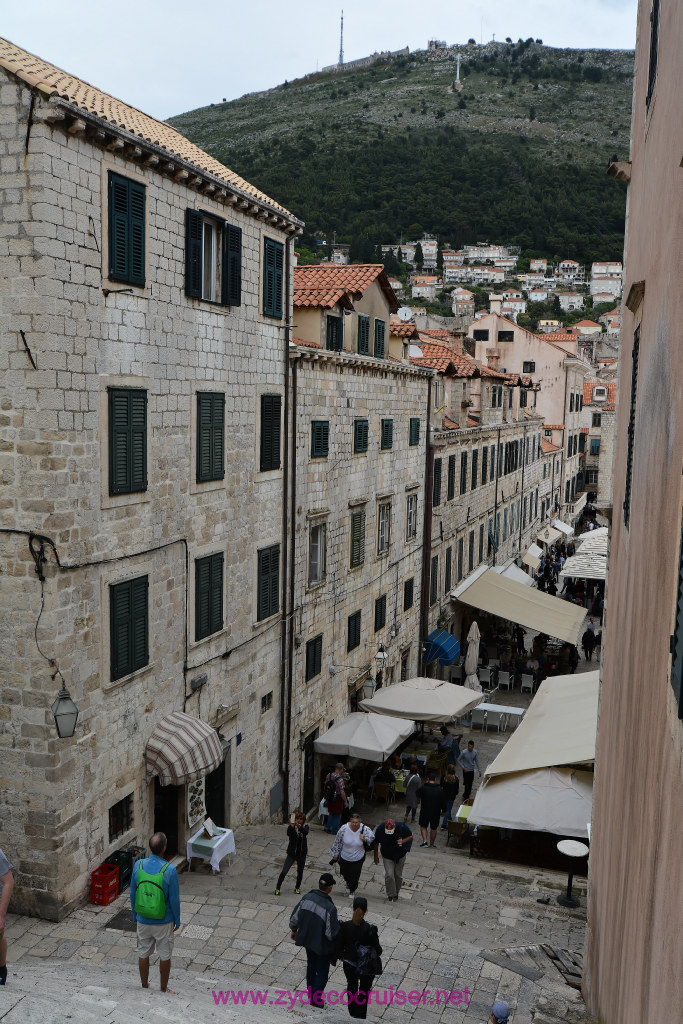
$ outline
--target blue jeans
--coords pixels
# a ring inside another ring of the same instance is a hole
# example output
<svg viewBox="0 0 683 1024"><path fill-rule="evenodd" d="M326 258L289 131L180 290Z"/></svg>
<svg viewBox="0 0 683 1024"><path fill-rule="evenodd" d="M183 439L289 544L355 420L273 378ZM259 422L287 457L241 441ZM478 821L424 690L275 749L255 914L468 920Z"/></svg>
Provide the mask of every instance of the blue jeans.
<svg viewBox="0 0 683 1024"><path fill-rule="evenodd" d="M307 948L306 949L307 959L306 984L311 993L311 1004L318 1006L323 1005L319 998L315 999L316 993L323 993L328 980L330 967L330 959L329 955L318 954Z"/></svg>
<svg viewBox="0 0 683 1024"><path fill-rule="evenodd" d="M443 819L441 827L445 829L447 828L447 823L450 819L451 811L454 803L454 799L446 800L446 805Z"/></svg>
<svg viewBox="0 0 683 1024"><path fill-rule="evenodd" d="M334 834L336 834L339 829L341 822L341 812L334 814L329 814L327 820L325 827L325 831Z"/></svg>

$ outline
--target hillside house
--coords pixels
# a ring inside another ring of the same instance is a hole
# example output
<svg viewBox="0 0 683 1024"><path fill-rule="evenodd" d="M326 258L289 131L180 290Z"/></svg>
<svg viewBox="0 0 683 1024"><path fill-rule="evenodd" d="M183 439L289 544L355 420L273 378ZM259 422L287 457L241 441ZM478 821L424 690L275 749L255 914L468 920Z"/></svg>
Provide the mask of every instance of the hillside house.
<svg viewBox="0 0 683 1024"><path fill-rule="evenodd" d="M585 298L583 294L573 291L568 292L558 292L557 296L561 309L566 312L571 312L579 309L583 309L585 305Z"/></svg>
<svg viewBox="0 0 683 1024"><path fill-rule="evenodd" d="M621 262L594 262L591 267L590 292L591 296L603 295L608 293L615 298L619 298L622 293L623 267ZM610 301L601 299L600 301Z"/></svg>

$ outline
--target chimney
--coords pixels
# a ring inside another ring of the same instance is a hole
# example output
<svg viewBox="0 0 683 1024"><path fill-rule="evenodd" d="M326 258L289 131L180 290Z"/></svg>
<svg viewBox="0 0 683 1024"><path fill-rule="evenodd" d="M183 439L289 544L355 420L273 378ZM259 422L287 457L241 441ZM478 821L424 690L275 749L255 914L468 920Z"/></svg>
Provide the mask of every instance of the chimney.
<svg viewBox="0 0 683 1024"><path fill-rule="evenodd" d="M501 314L502 302L502 296L494 294L489 294L490 312L491 313Z"/></svg>

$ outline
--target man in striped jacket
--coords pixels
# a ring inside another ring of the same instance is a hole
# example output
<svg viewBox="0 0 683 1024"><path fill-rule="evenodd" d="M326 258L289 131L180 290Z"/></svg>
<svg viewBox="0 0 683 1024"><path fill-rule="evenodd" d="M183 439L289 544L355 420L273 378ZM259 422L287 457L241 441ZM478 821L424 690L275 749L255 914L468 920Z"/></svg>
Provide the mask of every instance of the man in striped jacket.
<svg viewBox="0 0 683 1024"><path fill-rule="evenodd" d="M328 980L331 963L337 962L334 956L334 941L339 931L336 907L330 895L336 880L330 873L323 873L319 880L319 888L308 893L299 901L291 915L289 924L293 941L306 949L307 961L306 982L312 1006L323 1007L322 995Z"/></svg>

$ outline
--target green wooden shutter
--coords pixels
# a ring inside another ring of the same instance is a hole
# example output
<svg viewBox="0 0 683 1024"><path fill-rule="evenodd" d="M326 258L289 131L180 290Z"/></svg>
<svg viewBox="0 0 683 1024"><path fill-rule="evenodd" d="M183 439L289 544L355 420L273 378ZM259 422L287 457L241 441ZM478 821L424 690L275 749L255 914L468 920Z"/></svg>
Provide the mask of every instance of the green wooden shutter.
<svg viewBox="0 0 683 1024"><path fill-rule="evenodd" d="M451 588L452 578L452 547L449 546L446 550L445 557L445 568L444 591L447 595Z"/></svg>
<svg viewBox="0 0 683 1024"><path fill-rule="evenodd" d="M225 415L225 393L215 393L212 398L212 479L224 479Z"/></svg>
<svg viewBox="0 0 683 1024"><path fill-rule="evenodd" d="M279 544L258 551L257 604L257 619L260 620L276 613L279 607L279 562L280 548Z"/></svg>
<svg viewBox="0 0 683 1024"><path fill-rule="evenodd" d="M197 483L224 478L225 395L220 393L197 392Z"/></svg>
<svg viewBox="0 0 683 1024"><path fill-rule="evenodd" d="M358 610L348 617L347 650L350 651L359 646L360 642L361 620L361 612Z"/></svg>
<svg viewBox="0 0 683 1024"><path fill-rule="evenodd" d="M404 610L408 610L413 606L414 594L414 579L410 578L404 582L404 600L403 604Z"/></svg>
<svg viewBox="0 0 683 1024"><path fill-rule="evenodd" d="M436 555L431 558L430 585L430 605L432 605L436 602L437 598L438 574L438 555Z"/></svg>
<svg viewBox="0 0 683 1024"><path fill-rule="evenodd" d="M266 471L280 468L281 430L281 395L261 395L261 432L260 455L260 471Z"/></svg>
<svg viewBox="0 0 683 1024"><path fill-rule="evenodd" d="M354 421L354 453L364 453L368 451L369 437L369 429L368 420L364 419L359 419Z"/></svg>
<svg viewBox="0 0 683 1024"><path fill-rule="evenodd" d="M312 428L311 441L311 458L327 457L329 450L329 421L312 421L311 428Z"/></svg>
<svg viewBox="0 0 683 1024"><path fill-rule="evenodd" d="M369 343L370 321L368 316L359 315L358 320L358 353L360 354L369 355Z"/></svg>
<svg viewBox="0 0 683 1024"><path fill-rule="evenodd" d="M264 314L281 319L283 314L283 278L284 252L282 244L270 239L265 239L264 246Z"/></svg>
<svg viewBox="0 0 683 1024"><path fill-rule="evenodd" d="M434 460L433 475L433 501L432 499L433 508L439 506L441 501L442 468L442 458L438 458Z"/></svg>
<svg viewBox="0 0 683 1024"><path fill-rule="evenodd" d="M131 492L138 492L146 490L147 486L147 391L131 390L130 396L131 444Z"/></svg>
<svg viewBox="0 0 683 1024"><path fill-rule="evenodd" d="M226 305L237 306L241 305L241 274L242 252L242 229L233 225L223 224L222 280L222 303Z"/></svg>
<svg viewBox="0 0 683 1024"><path fill-rule="evenodd" d="M420 430L420 419L416 417L410 419L409 436L409 445L414 446L419 444Z"/></svg>
<svg viewBox="0 0 683 1024"><path fill-rule="evenodd" d="M222 551L195 561L195 640L199 640L219 631L223 626L223 571L224 557Z"/></svg>
<svg viewBox="0 0 683 1024"><path fill-rule="evenodd" d="M351 567L356 567L361 565L364 559L366 521L366 513L364 509L353 511L351 518L351 559L350 563Z"/></svg>
<svg viewBox="0 0 683 1024"><path fill-rule="evenodd" d="M131 647L131 584L126 583L110 586L110 676L112 681L127 675L132 670Z"/></svg>
<svg viewBox="0 0 683 1024"><path fill-rule="evenodd" d="M114 280L122 281L142 288L145 283L145 186L109 171L109 277Z"/></svg>
<svg viewBox="0 0 683 1024"><path fill-rule="evenodd" d="M146 444L147 428L147 391L110 388L109 393L109 487L111 495L139 492L146 490L147 484Z"/></svg>
<svg viewBox="0 0 683 1024"><path fill-rule="evenodd" d="M383 419L381 422L381 450L388 450L392 448L393 442L393 419Z"/></svg>
<svg viewBox="0 0 683 1024"><path fill-rule="evenodd" d="M322 659L322 644L323 636L321 634L306 643L306 682L318 675L321 671Z"/></svg>
<svg viewBox="0 0 683 1024"><path fill-rule="evenodd" d="M132 599L132 631L133 649L132 653L133 665L133 670L137 670L147 664L149 660L148 637L148 577L146 576L131 581Z"/></svg>
<svg viewBox="0 0 683 1024"><path fill-rule="evenodd" d="M186 294L190 297L200 298L202 289L202 250L203 216L200 212L187 208L186 213Z"/></svg>
<svg viewBox="0 0 683 1024"><path fill-rule="evenodd" d="M374 631L376 632L384 628L386 621L386 595L383 595L375 601L375 618Z"/></svg>
<svg viewBox="0 0 683 1024"><path fill-rule="evenodd" d="M456 455L450 455L448 460L447 479L447 500L452 500L455 495L455 482L456 460Z"/></svg>
<svg viewBox="0 0 683 1024"><path fill-rule="evenodd" d="M138 183L130 181L130 219L131 243L130 283L143 288L145 282L145 187Z"/></svg>
<svg viewBox="0 0 683 1024"><path fill-rule="evenodd" d="M378 358L384 358L385 352L385 322L381 320L375 320L374 352L374 356Z"/></svg>

